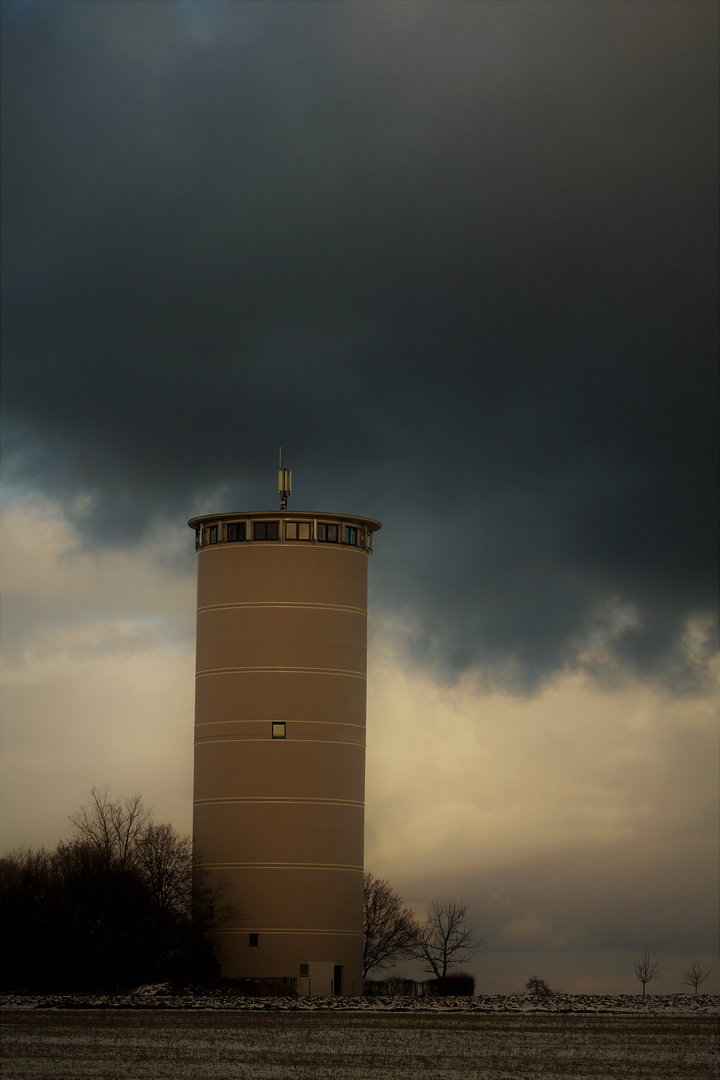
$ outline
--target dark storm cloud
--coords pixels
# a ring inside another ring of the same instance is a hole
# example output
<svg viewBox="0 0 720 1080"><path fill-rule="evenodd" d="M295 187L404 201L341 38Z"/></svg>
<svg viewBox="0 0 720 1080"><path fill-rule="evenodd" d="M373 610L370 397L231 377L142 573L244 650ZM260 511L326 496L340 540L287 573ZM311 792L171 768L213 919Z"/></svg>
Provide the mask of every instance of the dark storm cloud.
<svg viewBox="0 0 720 1080"><path fill-rule="evenodd" d="M82 495L85 532L104 541L131 542L156 519L182 520L210 492L228 508L272 505L273 459L280 442L295 473L297 505L357 510L386 522L373 572L377 604L402 608L419 625L416 650L450 672L477 665L516 685L534 685L604 635L607 655L687 690L693 683L678 643L686 618L711 613L715 602L717 191L717 7L713 4L85 4L3 4L5 472L14 483L63 497ZM634 612L627 625L608 629L612 607Z"/></svg>

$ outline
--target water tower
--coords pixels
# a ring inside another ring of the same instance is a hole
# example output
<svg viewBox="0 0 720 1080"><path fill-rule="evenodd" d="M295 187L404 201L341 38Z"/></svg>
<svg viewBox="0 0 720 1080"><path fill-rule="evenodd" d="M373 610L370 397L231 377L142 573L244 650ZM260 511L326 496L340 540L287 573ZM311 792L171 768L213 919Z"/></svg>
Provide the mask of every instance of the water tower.
<svg viewBox="0 0 720 1080"><path fill-rule="evenodd" d="M286 981L303 995L358 994L362 993L362 908L366 687L367 561L380 522L350 514L288 511L291 473L279 469L280 511L205 514L188 521L195 533L197 553L197 634L193 840L210 884L227 883L227 899L241 911L235 925L223 927L222 975Z"/></svg>

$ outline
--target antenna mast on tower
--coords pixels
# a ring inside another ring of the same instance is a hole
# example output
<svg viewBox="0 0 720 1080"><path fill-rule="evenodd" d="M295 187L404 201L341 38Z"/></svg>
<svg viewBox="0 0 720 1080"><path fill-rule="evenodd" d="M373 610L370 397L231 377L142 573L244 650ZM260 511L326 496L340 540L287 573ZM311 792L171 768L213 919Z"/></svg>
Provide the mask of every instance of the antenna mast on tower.
<svg viewBox="0 0 720 1080"><path fill-rule="evenodd" d="M292 490L292 472L282 466L282 449L280 446L279 452L278 487L278 493L280 497L280 510L286 510L288 498Z"/></svg>

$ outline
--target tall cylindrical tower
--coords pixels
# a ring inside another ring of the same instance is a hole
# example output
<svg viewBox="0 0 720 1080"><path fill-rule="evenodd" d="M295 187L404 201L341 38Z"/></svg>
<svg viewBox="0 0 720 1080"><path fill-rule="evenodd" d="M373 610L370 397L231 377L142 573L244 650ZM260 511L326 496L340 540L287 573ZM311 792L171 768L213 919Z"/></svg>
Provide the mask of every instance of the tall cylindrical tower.
<svg viewBox="0 0 720 1080"><path fill-rule="evenodd" d="M278 512L210 514L192 519L198 556L194 809L194 843L210 884L227 883L226 898L240 913L234 924L224 927L223 975L285 980L302 994L362 993L362 904L366 683L367 558L380 522L351 515L290 512L284 508Z"/></svg>

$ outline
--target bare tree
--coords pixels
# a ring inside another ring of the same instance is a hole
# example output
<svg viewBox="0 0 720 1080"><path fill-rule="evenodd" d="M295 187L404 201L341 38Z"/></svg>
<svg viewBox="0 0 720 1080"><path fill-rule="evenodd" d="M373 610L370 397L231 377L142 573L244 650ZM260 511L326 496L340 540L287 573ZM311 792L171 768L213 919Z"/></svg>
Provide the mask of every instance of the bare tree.
<svg viewBox="0 0 720 1080"><path fill-rule="evenodd" d="M653 961L648 950L645 950L641 957L636 959L634 963L636 977L642 983L642 995L644 998L646 991L646 984L661 977L660 963L661 957L659 956Z"/></svg>
<svg viewBox="0 0 720 1080"><path fill-rule="evenodd" d="M403 903L402 899L386 880L376 878L366 871L363 881L363 926L364 938L363 961L363 977L374 968L382 969L413 956L412 947L415 941L418 928L411 908Z"/></svg>
<svg viewBox="0 0 720 1080"><path fill-rule="evenodd" d="M713 966L710 966L704 970L698 962L694 962L684 973L686 979L682 985L688 985L694 987L694 993L697 994L699 985L707 978Z"/></svg>
<svg viewBox="0 0 720 1080"><path fill-rule="evenodd" d="M426 922L418 927L412 954L416 958L423 961L425 965L425 971L439 979L444 979L450 969L468 961L475 953L482 943L482 939L475 939L473 925L467 922L467 912L470 904L451 898L446 901L435 899L427 913Z"/></svg>

